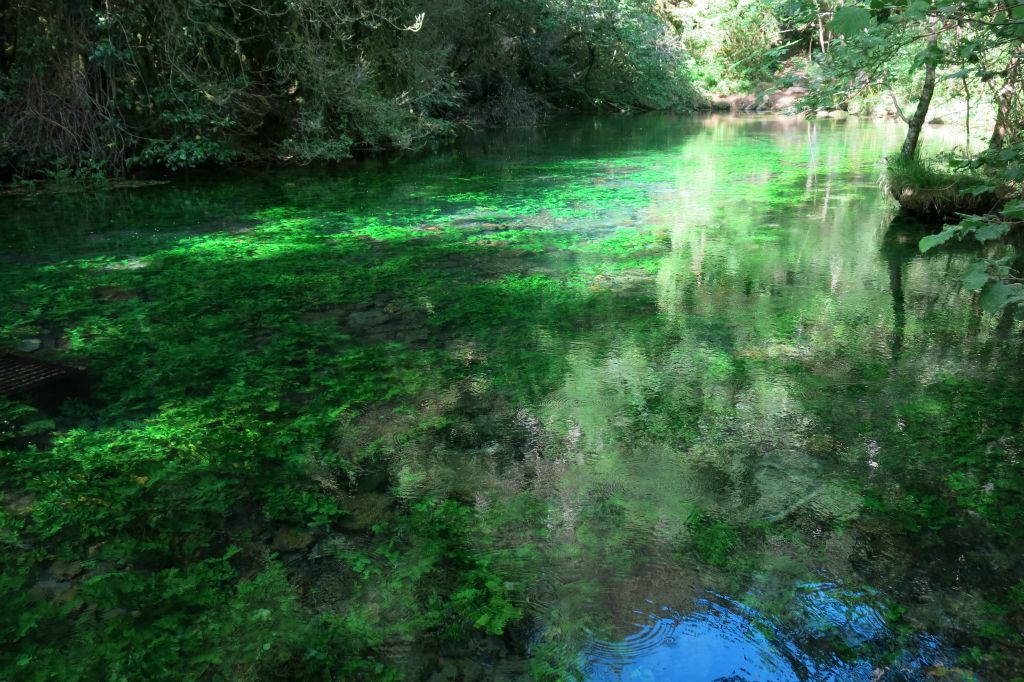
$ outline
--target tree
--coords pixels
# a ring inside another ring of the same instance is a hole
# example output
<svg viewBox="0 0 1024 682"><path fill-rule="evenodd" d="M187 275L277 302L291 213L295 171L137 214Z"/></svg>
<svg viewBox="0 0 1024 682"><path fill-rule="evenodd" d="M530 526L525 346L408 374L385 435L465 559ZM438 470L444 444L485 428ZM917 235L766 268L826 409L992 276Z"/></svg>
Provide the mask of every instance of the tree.
<svg viewBox="0 0 1024 682"><path fill-rule="evenodd" d="M94 168L116 175L140 166L181 167L261 159L298 161L334 160L348 156L353 149L418 148L470 123L530 122L551 108L642 109L694 104L698 98L689 81L679 40L655 0L596 0L584 4L545 0L398 0L384 4L371 0L192 0L188 3L159 0L14 0L0 3L0 169L30 173L53 168Z"/></svg>
<svg viewBox="0 0 1024 682"><path fill-rule="evenodd" d="M936 71L936 64L939 54L937 21L934 14L930 14L928 20L930 30L927 47L922 60L924 68L924 79L917 106L913 115L907 122L908 126L907 134L900 153L904 158L912 158L916 155L921 131L925 123L935 89Z"/></svg>
<svg viewBox="0 0 1024 682"><path fill-rule="evenodd" d="M996 118L989 144L990 149L1001 149L1010 131L1012 106L1017 92L1017 83L1022 55L1022 49L1018 44L1010 52L1003 83L997 94Z"/></svg>

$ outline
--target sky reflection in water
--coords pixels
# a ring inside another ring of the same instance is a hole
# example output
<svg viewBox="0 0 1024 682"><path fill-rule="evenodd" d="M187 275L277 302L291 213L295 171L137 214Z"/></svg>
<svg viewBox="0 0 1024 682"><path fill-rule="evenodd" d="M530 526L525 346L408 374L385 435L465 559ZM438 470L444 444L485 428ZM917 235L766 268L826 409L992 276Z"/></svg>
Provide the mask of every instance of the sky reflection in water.
<svg viewBox="0 0 1024 682"><path fill-rule="evenodd" d="M681 614L668 607L648 604L650 610L636 611L635 633L615 642L594 640L586 650L586 681L593 682L676 680L683 682L797 682L810 679L831 682L871 681L879 679L924 680L927 667L951 665L953 657L934 636L916 635L911 644L885 672L866 659L842 660L836 655L811 655L803 648L817 636L838 634L853 651L879 643L891 635L885 627L884 618L867 603L857 603L858 595L837 593L835 586L827 584L803 584L793 607L805 630L794 635L751 608L716 594L694 602L689 613Z"/></svg>

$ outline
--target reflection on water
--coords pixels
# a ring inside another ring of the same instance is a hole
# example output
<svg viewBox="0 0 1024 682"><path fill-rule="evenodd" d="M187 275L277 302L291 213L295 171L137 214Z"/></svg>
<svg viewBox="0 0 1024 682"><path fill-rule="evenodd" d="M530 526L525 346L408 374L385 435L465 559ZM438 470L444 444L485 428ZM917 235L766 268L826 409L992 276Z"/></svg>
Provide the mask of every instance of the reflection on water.
<svg viewBox="0 0 1024 682"><path fill-rule="evenodd" d="M801 679L790 658L777 649L756 623L722 605L705 602L695 604L696 610L683 617L664 606L657 615L638 613L645 621L636 624L639 632L619 642L611 643L596 641L589 646L588 680L643 680L676 679L703 680L736 679L765 681L772 680L787 681Z"/></svg>
<svg viewBox="0 0 1024 682"><path fill-rule="evenodd" d="M813 652L802 647L838 632L847 648L864 650L890 636L882 616L858 595L839 592L833 584L802 585L792 606L804 624L800 633L788 633L754 609L715 594L694 602L685 614L668 607L646 603L647 610L636 612L635 633L613 643L596 638L586 647L586 680L599 681L656 680L777 682L804 680L854 681L927 679L929 672L949 666L954 659L933 636L919 635L886 670L878 667L867 657L846 662L830 651Z"/></svg>
<svg viewBox="0 0 1024 682"><path fill-rule="evenodd" d="M182 269L214 256L232 259L230 269L195 271L257 302L273 294L288 305L255 310L256 328L234 329L222 344L259 354L283 330L303 329L302 347L280 350L248 384L258 387L277 371L307 392L301 410L349 414L338 451L372 453L387 466L341 504L385 510L436 496L469 505L477 516L470 551L495 572L527 623L481 648L395 642L388 662L421 679L521 679L539 668L593 680L827 680L970 679L970 666L1001 673L1018 669L1017 608L1009 599L1024 574L1019 555L1020 413L1024 382L1013 321L983 316L957 281L970 252L918 253L920 226L894 220L894 207L878 190L879 159L899 145L901 128L882 123L761 119L645 117L575 122L488 136L426 158L367 163L351 173L266 174L122 195L83 204L81 199L19 205L0 257L74 263L117 275L158 299L161 279L146 263ZM387 590L369 584L343 605L401 618L405 605L388 602ZM257 289L243 274L278 263L294 270ZM119 349L147 342L167 321L146 318L146 335L119 339Z"/></svg>

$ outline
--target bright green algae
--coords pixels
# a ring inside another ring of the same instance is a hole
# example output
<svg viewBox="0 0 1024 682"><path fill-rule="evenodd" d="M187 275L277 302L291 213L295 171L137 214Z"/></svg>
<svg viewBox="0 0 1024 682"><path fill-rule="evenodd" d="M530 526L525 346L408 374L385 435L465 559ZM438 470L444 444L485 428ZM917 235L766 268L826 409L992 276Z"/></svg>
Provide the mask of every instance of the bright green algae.
<svg viewBox="0 0 1024 682"><path fill-rule="evenodd" d="M886 679L1008 677L1021 673L1022 577L1021 348L1015 320L982 315L954 276L971 254L918 255L916 227L898 221L877 188L878 160L899 142L897 127L786 120L646 117L581 121L482 137L425 158L365 163L348 171L233 174L129 193L6 203L0 274L0 339L5 347L41 341L38 353L81 362L94 378L91 398L48 414L18 403L0 403L3 567L3 676L15 679L299 678L537 679L714 679L697 650L758 656L735 664L743 679ZM747 649L716 649L687 629L697 618L706 634L743 624Z"/></svg>

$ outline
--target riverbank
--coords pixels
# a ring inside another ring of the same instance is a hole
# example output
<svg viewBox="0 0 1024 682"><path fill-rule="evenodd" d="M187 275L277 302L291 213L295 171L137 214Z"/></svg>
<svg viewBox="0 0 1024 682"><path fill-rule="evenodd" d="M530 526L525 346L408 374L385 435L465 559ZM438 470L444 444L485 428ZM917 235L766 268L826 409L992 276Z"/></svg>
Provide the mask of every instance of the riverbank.
<svg viewBox="0 0 1024 682"><path fill-rule="evenodd" d="M206 3L190 12L158 2L147 2L144 12L131 3L84 1L70 7L62 0L42 0L0 8L0 77L0 180L120 178L142 169L178 170L235 164L336 162L367 151L420 149L449 138L466 125L529 125L551 111L626 111L692 107L698 97L685 68L682 42L665 16L642 3L623 2L591 14L561 3L513 3L496 12L489 3L429 2L423 7L348 7L327 12L318 1L287 3L271 11L240 0Z"/></svg>
<svg viewBox="0 0 1024 682"><path fill-rule="evenodd" d="M841 120L851 117L861 119L899 121L901 111L897 109L890 98L878 98L873 101L858 100L845 104L840 108L813 108L814 101L805 99L811 94L807 87L795 85L783 87L767 84L763 89L737 94L708 93L704 97L704 103L698 108L729 113L798 115L806 117ZM942 103L925 121L932 127L950 126L963 128L969 122L973 122L973 135L977 137L977 144L981 145L985 133L990 130L994 119L994 113L987 107L976 108L971 119L966 118L967 108L964 102L948 101Z"/></svg>
<svg viewBox="0 0 1024 682"><path fill-rule="evenodd" d="M898 155L888 157L882 176L882 189L896 200L904 211L919 218L940 224L959 220L958 216L965 214L988 214L997 211L1005 202L1008 188L988 184L994 180L976 171L964 170L957 172L948 167L942 167L937 160L905 159Z"/></svg>

